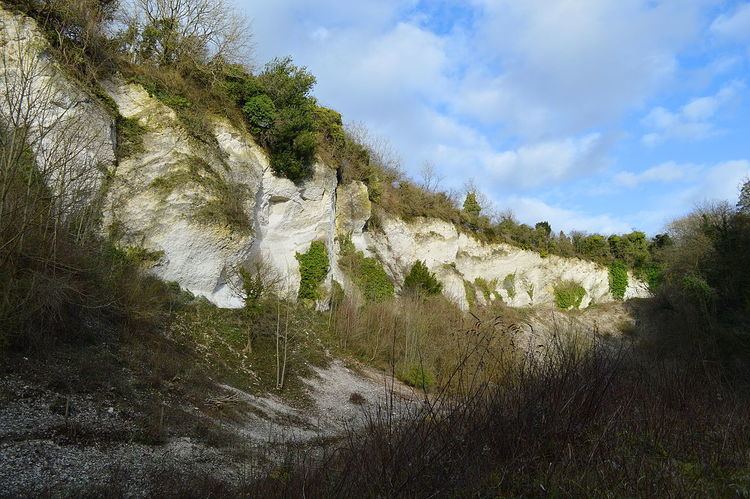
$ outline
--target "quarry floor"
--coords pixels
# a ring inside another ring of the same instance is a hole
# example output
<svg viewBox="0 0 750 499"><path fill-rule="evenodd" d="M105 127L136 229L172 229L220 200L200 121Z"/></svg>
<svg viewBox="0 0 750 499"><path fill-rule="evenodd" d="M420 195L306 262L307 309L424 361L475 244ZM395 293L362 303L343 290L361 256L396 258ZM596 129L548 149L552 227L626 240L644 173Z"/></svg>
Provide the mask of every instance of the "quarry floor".
<svg viewBox="0 0 750 499"><path fill-rule="evenodd" d="M0 497L52 495L58 496L109 495L113 489L126 496L152 496L155 482L164 487L189 475L236 484L267 472L288 457L289 443L304 454L339 439L347 430L362 425L370 409L381 408L397 412L407 405L420 404L425 395L382 371L350 361L332 358L326 367L310 366L313 374L303 379L310 403L299 404L272 394L251 393L213 380L173 379L157 383L120 360L110 345L93 345L72 349L61 348L43 357L15 355L5 359L0 367ZM621 303L568 315L545 309L526 313L517 340L531 350L541 345L561 329L572 328L590 331L600 338L618 343L634 334L637 322Z"/></svg>

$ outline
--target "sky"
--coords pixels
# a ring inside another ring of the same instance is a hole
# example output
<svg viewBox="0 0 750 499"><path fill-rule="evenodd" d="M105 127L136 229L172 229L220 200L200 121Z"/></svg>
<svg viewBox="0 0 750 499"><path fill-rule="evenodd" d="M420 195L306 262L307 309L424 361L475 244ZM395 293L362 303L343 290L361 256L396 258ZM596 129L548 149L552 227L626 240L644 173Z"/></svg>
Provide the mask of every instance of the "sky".
<svg viewBox="0 0 750 499"><path fill-rule="evenodd" d="M750 171L750 1L710 0L232 0L252 22L255 66L260 67L274 57L289 56L318 77L314 93L320 104L340 111L347 123L364 123L372 134L386 139L401 158L403 169L416 180L425 161L432 164L442 179L442 188L460 190L470 178L501 209L510 209L522 223L549 222L555 230L618 233L636 230L657 234L672 220L708 200L736 201L739 187Z"/></svg>

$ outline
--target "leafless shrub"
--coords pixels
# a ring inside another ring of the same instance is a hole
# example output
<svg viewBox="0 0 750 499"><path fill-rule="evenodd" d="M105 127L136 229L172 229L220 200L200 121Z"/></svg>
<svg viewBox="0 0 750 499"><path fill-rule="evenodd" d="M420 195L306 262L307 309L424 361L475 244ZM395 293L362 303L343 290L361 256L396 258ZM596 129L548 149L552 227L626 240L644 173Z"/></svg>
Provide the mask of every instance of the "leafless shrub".
<svg viewBox="0 0 750 499"><path fill-rule="evenodd" d="M5 26L1 33L3 49L0 55L0 265L3 281L0 317L3 322L25 317L35 317L60 322L68 303L82 299L79 283L82 269L66 258L73 246L81 246L97 237L102 187L108 158L112 157L107 130L102 130L101 123L91 118L92 109L85 94L70 87L62 87L59 72L52 61L42 55L43 42L29 36L28 26L22 22Z"/></svg>

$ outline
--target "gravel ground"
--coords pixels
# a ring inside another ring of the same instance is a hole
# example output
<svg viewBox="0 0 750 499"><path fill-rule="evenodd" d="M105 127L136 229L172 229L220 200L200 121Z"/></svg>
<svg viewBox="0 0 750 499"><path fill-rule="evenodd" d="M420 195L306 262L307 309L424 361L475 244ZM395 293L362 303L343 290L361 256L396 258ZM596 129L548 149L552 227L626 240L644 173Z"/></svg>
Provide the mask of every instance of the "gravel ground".
<svg viewBox="0 0 750 499"><path fill-rule="evenodd" d="M216 398L239 409L240 418L214 419L215 423L229 433L235 443L214 448L195 438L177 435L158 445L149 445L132 439L137 432L137 413L118 406L116 399L103 394L74 395L64 396L13 373L0 376L0 497L52 495L57 496L110 495L114 489L124 496L138 497L154 495L153 484L161 485L182 475L204 476L216 481L235 484L247 479L280 458L281 443L290 442L301 444L339 435L346 428L361 422L367 409L385 402L391 384L389 376L371 369L352 370L337 360L324 369L316 368L316 376L306 380L315 407L297 408L274 396L256 396L225 385L217 386ZM418 396L398 382L394 386L395 399L402 403ZM185 410L197 412L197 408L185 406Z"/></svg>

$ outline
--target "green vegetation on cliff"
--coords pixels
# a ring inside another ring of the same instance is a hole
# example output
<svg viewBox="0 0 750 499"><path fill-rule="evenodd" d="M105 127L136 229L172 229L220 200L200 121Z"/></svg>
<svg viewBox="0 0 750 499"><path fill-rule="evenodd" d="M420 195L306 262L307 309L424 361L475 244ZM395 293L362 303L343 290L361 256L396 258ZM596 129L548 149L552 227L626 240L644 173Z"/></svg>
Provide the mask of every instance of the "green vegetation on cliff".
<svg viewBox="0 0 750 499"><path fill-rule="evenodd" d="M347 272L362 293L366 300L372 302L382 302L394 296L394 286L383 266L378 260L372 257L365 257L363 253L357 250L349 238L342 238L340 242L340 256L339 263L342 269Z"/></svg>
<svg viewBox="0 0 750 499"><path fill-rule="evenodd" d="M574 281L563 281L554 286L554 296L557 307L563 310L575 309L579 308L586 293L585 289L578 283Z"/></svg>
<svg viewBox="0 0 750 499"><path fill-rule="evenodd" d="M298 294L298 298L302 300L317 300L323 298L322 285L329 271L329 261L328 252L324 242L318 240L311 243L307 252L303 253L297 253L295 258L299 261L300 281L300 285Z"/></svg>

